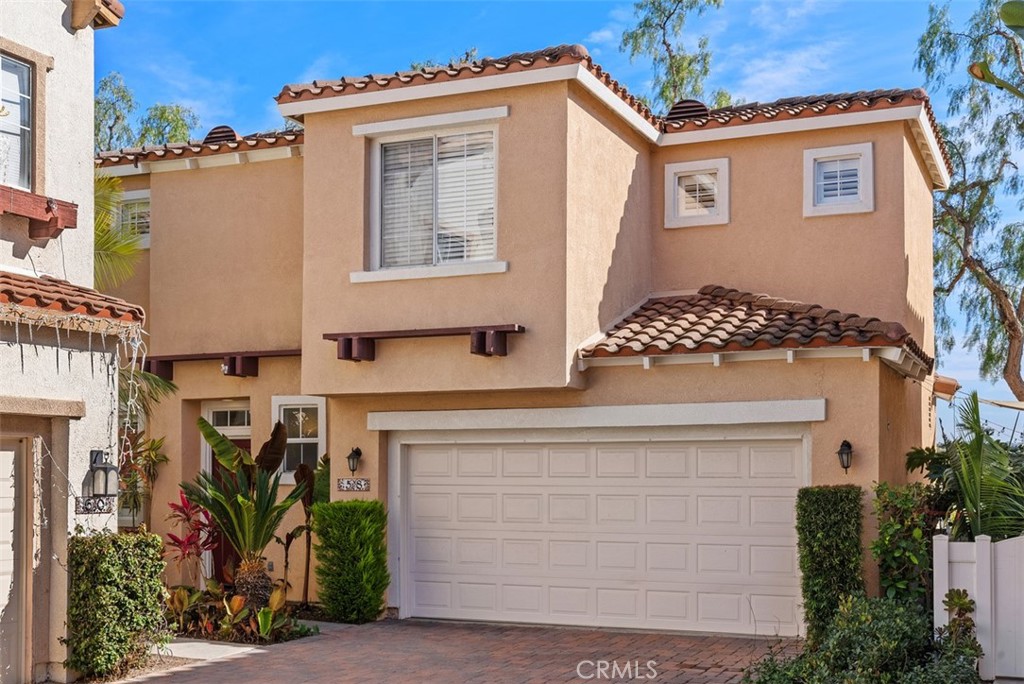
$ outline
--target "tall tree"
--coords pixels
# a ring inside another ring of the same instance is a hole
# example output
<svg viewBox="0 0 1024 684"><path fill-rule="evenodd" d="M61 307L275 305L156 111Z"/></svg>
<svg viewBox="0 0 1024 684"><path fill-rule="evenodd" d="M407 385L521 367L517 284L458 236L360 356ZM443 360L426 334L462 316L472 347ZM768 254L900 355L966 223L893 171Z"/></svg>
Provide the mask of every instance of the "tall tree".
<svg viewBox="0 0 1024 684"><path fill-rule="evenodd" d="M95 147L97 151L115 150L121 148L189 141L192 131L199 126L199 117L191 108L177 104L154 104L147 108L144 114L137 120L133 118L137 105L134 95L119 73L113 71L98 82L95 99Z"/></svg>
<svg viewBox="0 0 1024 684"><path fill-rule="evenodd" d="M622 33L621 49L629 54L631 60L646 58L652 60L655 70L653 84L655 107L659 106L666 111L681 99L704 99L712 107L726 106L732 102L729 93L722 88L707 94L704 84L710 72L712 56L707 35L699 36L694 49L688 48L683 39L687 17L703 15L707 10L721 7L723 0L638 0L634 5L636 24Z"/></svg>
<svg viewBox="0 0 1024 684"><path fill-rule="evenodd" d="M962 30L954 28L949 4L930 6L928 25L918 44L917 66L925 73L927 87L944 90L949 99L950 122L944 132L955 170L949 189L935 194L935 269L936 319L941 350L952 350L958 325L953 313L958 310L964 317L965 345L979 355L981 375L990 381L1002 377L1018 400L1024 401L1022 361L1024 354L1024 223L1003 213L1024 210L1022 178L1013 156L1024 147L1024 102L1006 90L994 88L969 76L966 67L972 63L986 63L1011 81L1024 82L1024 52L1019 38L999 23L999 0L982 0Z"/></svg>

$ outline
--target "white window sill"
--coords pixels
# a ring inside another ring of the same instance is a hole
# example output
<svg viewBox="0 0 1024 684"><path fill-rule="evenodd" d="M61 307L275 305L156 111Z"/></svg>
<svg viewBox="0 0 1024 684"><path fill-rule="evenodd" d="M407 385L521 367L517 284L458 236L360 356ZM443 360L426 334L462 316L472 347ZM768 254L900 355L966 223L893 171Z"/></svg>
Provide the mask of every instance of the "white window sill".
<svg viewBox="0 0 1024 684"><path fill-rule="evenodd" d="M805 207L804 214L805 218L820 216L826 216L863 213L869 213L874 211L873 203L864 201L816 205Z"/></svg>
<svg viewBox="0 0 1024 684"><path fill-rule="evenodd" d="M372 271L350 272L350 282L357 283L452 277L504 273L508 271L508 261L487 261L485 262L472 262L431 266L383 269Z"/></svg>
<svg viewBox="0 0 1024 684"><path fill-rule="evenodd" d="M677 216L666 220L665 228L670 229L714 225L725 225L729 223L729 215L714 214L700 216Z"/></svg>

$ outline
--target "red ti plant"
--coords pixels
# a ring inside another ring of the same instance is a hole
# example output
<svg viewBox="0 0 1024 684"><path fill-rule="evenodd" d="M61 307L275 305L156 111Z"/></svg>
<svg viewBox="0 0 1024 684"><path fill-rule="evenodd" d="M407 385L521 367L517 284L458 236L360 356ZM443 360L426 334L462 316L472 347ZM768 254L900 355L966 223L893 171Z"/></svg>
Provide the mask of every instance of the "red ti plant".
<svg viewBox="0 0 1024 684"><path fill-rule="evenodd" d="M195 583L200 575L207 579L203 573L202 557L205 552L213 550L217 545L216 529L208 511L189 501L183 492L179 491L179 503L171 502L167 505L172 510L166 519L180 525L182 534L179 536L168 532L166 543L169 555L179 568L184 567L191 582Z"/></svg>

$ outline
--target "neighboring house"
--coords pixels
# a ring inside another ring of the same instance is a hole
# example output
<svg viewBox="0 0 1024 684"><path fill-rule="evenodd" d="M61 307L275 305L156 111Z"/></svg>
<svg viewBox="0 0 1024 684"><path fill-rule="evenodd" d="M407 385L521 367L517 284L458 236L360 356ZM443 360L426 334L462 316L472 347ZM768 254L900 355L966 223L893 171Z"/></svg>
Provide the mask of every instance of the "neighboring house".
<svg viewBox="0 0 1024 684"><path fill-rule="evenodd" d="M932 190L948 183L948 164L926 96L920 89L817 96L709 111L698 102L679 103L665 119L655 117L575 45L443 68L287 86L277 98L281 113L302 123L305 131L241 137L217 128L201 143L105 153L97 161L100 172L118 175L149 204L152 233L148 266L120 294L149 305L150 369L174 379L181 391L161 405L150 426L174 454L158 484L157 502L174 499L176 482L212 465L194 424L204 414L235 438L260 444L277 418L288 423L292 439L284 472L329 451L336 498L375 497L389 504L390 603L406 616L792 635L801 621L793 504L798 486L905 480L904 452L933 438ZM852 445L852 467L844 473L836 454L845 440ZM345 462L353 446L363 454L353 479Z"/></svg>
<svg viewBox="0 0 1024 684"><path fill-rule="evenodd" d="M141 337L142 309L93 290L93 56L94 30L118 24L124 11L118 0L41 0L34 2L0 3L0 320L0 683L8 684L68 678L64 668L67 607L67 539L76 527L115 529L113 513L85 513L106 508L112 499L86 496L93 450L117 463L117 348Z"/></svg>

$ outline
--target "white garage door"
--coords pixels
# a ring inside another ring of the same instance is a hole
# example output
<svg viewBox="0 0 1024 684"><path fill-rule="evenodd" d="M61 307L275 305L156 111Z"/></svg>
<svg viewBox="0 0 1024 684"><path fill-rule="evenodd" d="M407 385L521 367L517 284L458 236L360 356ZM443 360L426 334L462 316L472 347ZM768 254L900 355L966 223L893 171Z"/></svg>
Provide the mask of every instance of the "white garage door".
<svg viewBox="0 0 1024 684"><path fill-rule="evenodd" d="M20 621L20 586L15 549L21 541L20 524L15 498L17 477L17 452L11 448L0 446L0 684L20 684L21 651L23 642Z"/></svg>
<svg viewBox="0 0 1024 684"><path fill-rule="evenodd" d="M802 450L800 442L716 442L508 445L410 445L405 467L409 477L404 558L411 559L402 598L411 616L576 625L693 630L750 634L795 634L799 623L799 577L795 542L795 495L804 480Z"/></svg>

